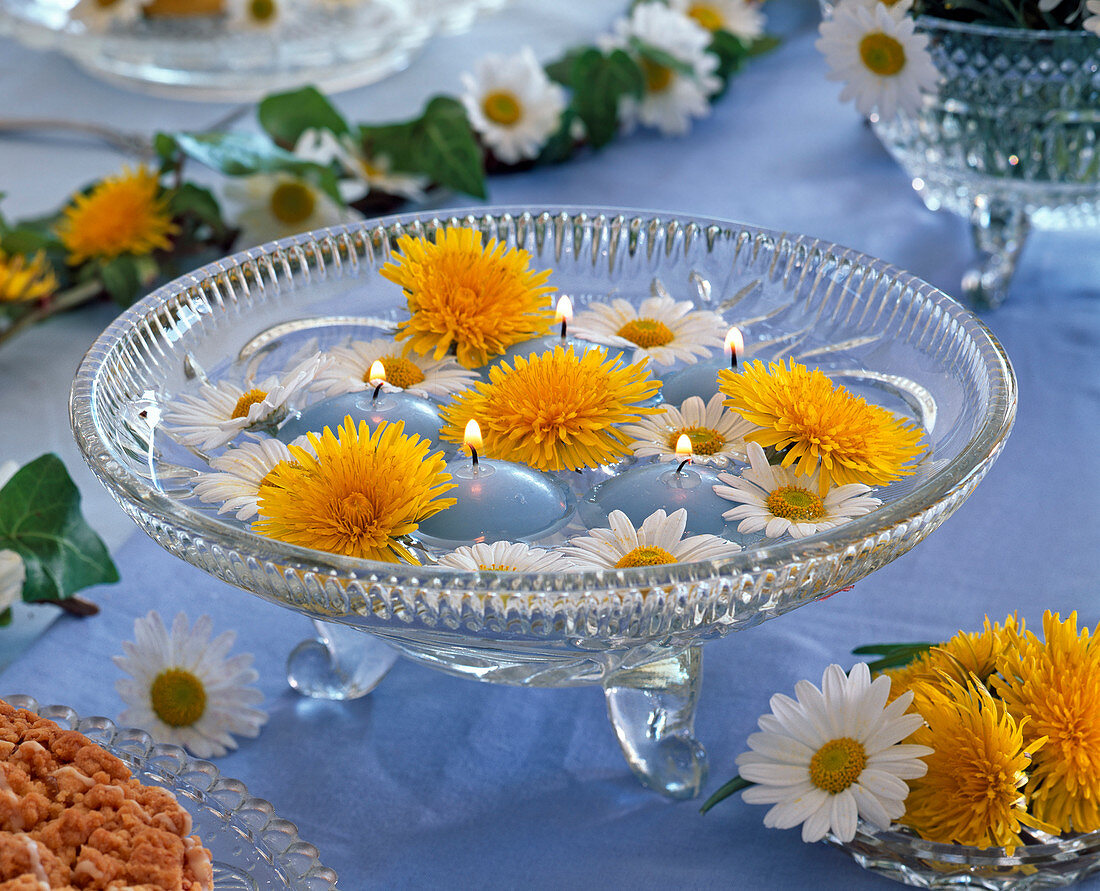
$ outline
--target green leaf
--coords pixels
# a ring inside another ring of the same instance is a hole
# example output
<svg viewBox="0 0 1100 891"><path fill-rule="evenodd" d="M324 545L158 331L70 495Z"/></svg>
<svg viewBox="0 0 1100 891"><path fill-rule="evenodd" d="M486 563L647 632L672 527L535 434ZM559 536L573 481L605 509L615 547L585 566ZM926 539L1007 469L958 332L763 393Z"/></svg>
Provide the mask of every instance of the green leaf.
<svg viewBox="0 0 1100 891"><path fill-rule="evenodd" d="M927 642L907 642L903 643L878 643L865 645L855 648L851 651L853 655L892 655L899 652L917 651L921 652L939 644Z"/></svg>
<svg viewBox="0 0 1100 891"><path fill-rule="evenodd" d="M570 108L566 108L561 116L561 120L557 131L549 138L538 156L536 163L541 164L561 163L569 159L573 154L576 148L576 142L572 133L572 126L577 114Z"/></svg>
<svg viewBox="0 0 1100 891"><path fill-rule="evenodd" d="M578 55L574 62L571 80L573 91L573 106L585 126L589 141L595 148L605 145L615 137L619 127L618 108L620 99L624 96L643 97L645 89L645 77L639 65L625 52L616 49L607 56L593 47Z"/></svg>
<svg viewBox="0 0 1100 891"><path fill-rule="evenodd" d="M258 115L260 124L276 143L288 149L294 146L303 132L308 129L327 129L338 135L351 132L348 124L322 93L311 85L298 90L269 96L259 102Z"/></svg>
<svg viewBox="0 0 1100 891"><path fill-rule="evenodd" d="M739 38L728 31L720 30L713 32L708 51L719 58L719 64L716 74L723 82L723 93L725 89L725 82L742 67L750 52L749 46Z"/></svg>
<svg viewBox="0 0 1100 891"><path fill-rule="evenodd" d="M721 787L704 802L700 809L700 813L704 814L708 811L715 805L731 795L756 784L754 782L745 780L738 775L736 775Z"/></svg>
<svg viewBox="0 0 1100 891"><path fill-rule="evenodd" d="M633 36L629 42L632 49L644 59L654 64L677 72L681 74L689 76L693 75L693 65L689 62L684 61L666 51L640 40Z"/></svg>
<svg viewBox="0 0 1100 891"><path fill-rule="evenodd" d="M481 149L473 133L461 102L451 97L437 96L430 100L421 118L411 123L410 142L412 153L409 161L438 184L480 198L486 198L486 190Z"/></svg>
<svg viewBox="0 0 1100 891"><path fill-rule="evenodd" d="M118 574L103 542L84 520L80 512L80 495L61 460L55 454L45 454L18 470L0 491L0 548L15 550L25 562L26 574L23 590L23 600L29 602L67 598L80 589L93 585L118 581Z"/></svg>
<svg viewBox="0 0 1100 891"><path fill-rule="evenodd" d="M223 232L227 227L224 221L219 203L211 191L191 183L184 183L171 193L169 205L173 218L188 216L208 226L216 232Z"/></svg>
<svg viewBox="0 0 1100 891"><path fill-rule="evenodd" d="M749 46L748 51L750 57L758 57L774 50L780 46L782 42L781 39L775 36L765 34L755 39Z"/></svg>
<svg viewBox="0 0 1100 891"><path fill-rule="evenodd" d="M125 307L130 305L138 299L143 289L143 282L138 258L132 255L126 254L103 261L99 264L99 276L104 288L114 301L121 306Z"/></svg>
<svg viewBox="0 0 1100 891"><path fill-rule="evenodd" d="M574 63L581 50L576 49L568 51L562 58L547 63L544 67L549 78L554 81L565 86L571 86L571 74Z"/></svg>

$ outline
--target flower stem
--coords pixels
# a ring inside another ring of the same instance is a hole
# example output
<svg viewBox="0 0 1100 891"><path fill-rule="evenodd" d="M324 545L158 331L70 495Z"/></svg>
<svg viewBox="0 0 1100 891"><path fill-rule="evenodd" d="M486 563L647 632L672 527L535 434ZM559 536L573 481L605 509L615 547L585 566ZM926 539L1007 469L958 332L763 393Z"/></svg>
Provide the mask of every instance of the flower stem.
<svg viewBox="0 0 1100 891"><path fill-rule="evenodd" d="M0 332L0 346L24 329L51 316L82 304L99 294L102 290L102 284L97 280L90 280L58 293L32 310L21 315L8 327Z"/></svg>
<svg viewBox="0 0 1100 891"><path fill-rule="evenodd" d="M745 780L738 775L736 775L721 787L704 802L700 809L700 813L704 814L715 805L736 792L740 791L751 786L755 785L755 783Z"/></svg>

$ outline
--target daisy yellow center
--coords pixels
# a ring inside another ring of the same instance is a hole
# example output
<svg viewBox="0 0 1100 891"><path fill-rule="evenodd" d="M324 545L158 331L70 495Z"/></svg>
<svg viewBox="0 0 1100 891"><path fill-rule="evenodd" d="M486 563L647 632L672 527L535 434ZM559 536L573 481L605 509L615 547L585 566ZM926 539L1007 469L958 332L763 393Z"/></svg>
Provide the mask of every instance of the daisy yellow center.
<svg viewBox="0 0 1100 891"><path fill-rule="evenodd" d="M191 672L178 668L170 668L161 672L154 678L150 691L150 697L153 710L160 720L172 727L186 727L194 725L203 715L206 709L206 692L203 683Z"/></svg>
<svg viewBox="0 0 1100 891"><path fill-rule="evenodd" d="M862 744L848 736L828 741L812 756L809 769L811 782L819 788L833 794L840 793L856 782L866 765L866 753Z"/></svg>
<svg viewBox="0 0 1100 891"><path fill-rule="evenodd" d="M265 391L255 388L246 392L239 398L231 415L231 419L246 418L252 405L261 403L269 395Z"/></svg>
<svg viewBox="0 0 1100 891"><path fill-rule="evenodd" d="M622 337L645 349L666 345L674 339L674 334L668 326L659 320L648 318L640 318L629 321L617 331L618 336Z"/></svg>
<svg viewBox="0 0 1100 891"><path fill-rule="evenodd" d="M497 124L504 126L511 126L517 123L522 115L522 104L513 92L503 90L496 90L487 94L482 101L482 109L488 119Z"/></svg>
<svg viewBox="0 0 1100 891"><path fill-rule="evenodd" d="M670 86L673 76L672 69L668 67L643 58L641 64L645 79L647 92L654 93L661 93Z"/></svg>
<svg viewBox="0 0 1100 891"><path fill-rule="evenodd" d="M406 358L392 355L380 356L380 360L385 369L386 381L393 386L401 389L405 389L425 381L425 376L423 372L417 365ZM370 371L369 368L362 378L365 383L370 383Z"/></svg>
<svg viewBox="0 0 1100 891"><path fill-rule="evenodd" d="M675 556L665 549L655 546L640 546L628 552L616 562L615 568L641 567L673 563L677 562Z"/></svg>
<svg viewBox="0 0 1100 891"><path fill-rule="evenodd" d="M711 5L706 3L696 3L691 5L688 11L688 15L704 28L709 31L716 31L723 27L724 23L724 19L718 9Z"/></svg>
<svg viewBox="0 0 1100 891"><path fill-rule="evenodd" d="M825 512L823 501L817 494L801 487L791 485L777 488L769 494L766 500L766 506L772 515L794 521L816 520L824 516Z"/></svg>
<svg viewBox="0 0 1100 891"><path fill-rule="evenodd" d="M904 48L900 42L893 37L882 32L872 32L863 37L859 45L860 57L867 68L878 76L895 76L904 69L906 62L906 56Z"/></svg>
<svg viewBox="0 0 1100 891"><path fill-rule="evenodd" d="M669 449L675 451L680 435L687 435L691 443L693 454L704 456L713 455L719 452L726 444L725 438L711 427L684 427L677 429L670 434L667 441Z"/></svg>
<svg viewBox="0 0 1100 891"><path fill-rule="evenodd" d="M268 21L274 17L276 12L276 5L274 0L251 0L249 7L250 16L254 21L264 22Z"/></svg>
<svg viewBox="0 0 1100 891"><path fill-rule="evenodd" d="M514 572L519 571L517 567L503 564L479 564L478 569L482 571L507 572Z"/></svg>
<svg viewBox="0 0 1100 891"><path fill-rule="evenodd" d="M270 209L273 215L281 222L288 224L302 223L313 214L315 206L315 198L311 190L301 182L285 182L279 184L272 192L270 200Z"/></svg>

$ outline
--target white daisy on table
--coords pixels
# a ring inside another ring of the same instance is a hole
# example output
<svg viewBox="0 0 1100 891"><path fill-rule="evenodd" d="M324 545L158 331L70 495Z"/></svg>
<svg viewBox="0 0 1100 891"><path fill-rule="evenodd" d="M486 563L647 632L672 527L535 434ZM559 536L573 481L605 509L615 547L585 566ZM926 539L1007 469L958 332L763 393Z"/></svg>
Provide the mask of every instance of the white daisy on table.
<svg viewBox="0 0 1100 891"><path fill-rule="evenodd" d="M205 503L221 503L218 514L233 512L238 520L246 521L257 515L260 488L271 471L281 462L295 460L284 442L273 438L265 438L256 442L246 442L219 455L209 462L213 472L197 474L194 480L194 494ZM312 453L313 449L307 436L299 436L290 443Z"/></svg>
<svg viewBox="0 0 1100 891"><path fill-rule="evenodd" d="M748 0L672 0L669 4L670 8L687 16L709 32L724 30L746 41L754 40L763 34L766 20L759 3Z"/></svg>
<svg viewBox="0 0 1100 891"><path fill-rule="evenodd" d="M309 128L302 133L294 147L294 154L303 159L325 166L335 162L345 176L338 183L342 198L349 202L359 200L374 192L382 192L415 201L423 201L430 179L425 176L393 172L391 158L381 154L368 154L362 143L351 134L338 135L327 129Z"/></svg>
<svg viewBox="0 0 1100 891"><path fill-rule="evenodd" d="M120 716L120 723L144 729L159 742L181 745L200 758L218 757L237 747L235 736L256 737L268 714L255 707L264 699L260 690L247 686L258 678L251 653L228 657L236 635L230 630L211 640L213 621L203 614L191 628L183 612L175 617L170 632L155 610L134 622L135 641L121 644L125 655L112 657L116 665L131 677L116 681L116 688L128 707Z"/></svg>
<svg viewBox="0 0 1100 891"><path fill-rule="evenodd" d="M224 186L225 197L234 207L231 217L241 231L237 241L238 247L249 247L314 229L361 220L362 216L350 208L344 207L315 185L286 172L276 172L229 179Z"/></svg>
<svg viewBox="0 0 1100 891"><path fill-rule="evenodd" d="M773 805L764 818L765 827L785 829L801 824L803 841L816 842L831 831L840 841L852 841L859 816L883 830L904 813L908 787L905 780L923 776L928 769L920 757L933 753L930 747L900 743L924 722L919 714L905 714L914 694L908 690L887 706L891 683L886 675L872 681L866 663L857 663L847 676L839 665L830 665L823 674L821 690L805 679L795 685L796 700L778 693L771 697L771 713L759 718L760 731L747 738L750 750L736 758L741 778L756 784L741 793L747 803Z"/></svg>
<svg viewBox="0 0 1100 891"><path fill-rule="evenodd" d="M529 47L524 47L519 53L511 56L488 55L479 60L473 73L464 73L461 78L463 89L461 97L472 127L497 158L508 164L537 157L548 140L558 129L562 113L567 103L564 89L549 78Z"/></svg>
<svg viewBox="0 0 1100 891"><path fill-rule="evenodd" d="M391 339L380 338L367 341L354 341L344 346L335 347L325 353L326 362L317 374L311 388L327 397L370 389L370 369L375 361L381 361L385 371L386 389L402 389L414 395L439 399L448 397L466 388L474 381L479 379L477 372L465 368L450 356L437 359L412 353L403 354L399 346Z"/></svg>
<svg viewBox="0 0 1100 891"><path fill-rule="evenodd" d="M764 532L767 537L774 538L786 534L800 538L841 525L856 517L867 514L882 504L881 500L867 494L872 490L864 484L854 483L830 487L823 497L819 493L817 471L810 476L798 475L795 468L770 465L759 443L748 443L749 466L738 476L722 472L717 476L725 485L713 486L715 493L723 498L742 505L722 513L725 520L733 521L740 520L738 531L742 533Z"/></svg>
<svg viewBox="0 0 1100 891"><path fill-rule="evenodd" d="M208 450L224 446L244 431L271 430L285 418L299 397L304 395L324 362L322 356L316 355L306 359L283 374L273 375L258 383L246 382L247 391L227 380L201 385L197 394L184 394L169 403L161 415L170 434L182 444Z"/></svg>
<svg viewBox="0 0 1100 891"><path fill-rule="evenodd" d="M692 301L676 301L669 295L646 298L637 308L620 297L609 303L590 303L585 311L577 314L570 326L570 334L578 338L622 349L629 355L632 348L632 362L638 362L647 357L657 363L668 366L679 360L691 363L709 355L712 347L722 347L727 327L721 316L708 310L696 310Z"/></svg>
<svg viewBox="0 0 1100 891"><path fill-rule="evenodd" d="M655 128L667 136L686 135L693 120L710 114L709 97L721 89L721 80L716 74L719 63L718 57L707 51L711 38L711 34L694 20L660 2L646 2L634 7L630 16L615 22L614 34L599 42L604 49L619 48L632 52L642 68L646 83L645 95L640 101L626 96L620 102L619 112L624 128L628 130L638 123ZM634 51L637 42L667 55L677 64L674 68Z"/></svg>
<svg viewBox="0 0 1100 891"><path fill-rule="evenodd" d="M482 543L460 547L437 558L437 565L469 571L536 572L569 570L577 567L560 553L532 547L525 544L502 541L490 544Z"/></svg>
<svg viewBox="0 0 1100 891"><path fill-rule="evenodd" d="M842 2L852 4L857 4L869 10L873 10L878 5L884 5L891 14L896 18L900 18L909 14L912 9L913 4L913 0L872 0L842 0Z"/></svg>
<svg viewBox="0 0 1100 891"><path fill-rule="evenodd" d="M665 405L663 413L643 418L639 423L622 426L621 431L635 439L628 445L637 457L656 457L663 461L677 458L676 443L681 435L687 435L692 445L693 462L723 467L735 460L745 460L747 447L743 436L758 427L722 405L726 395L718 392L705 404L700 396L691 396L678 407Z"/></svg>
<svg viewBox="0 0 1100 891"><path fill-rule="evenodd" d="M909 15L895 15L881 2L870 9L858 3L842 2L834 8L832 18L822 22L820 29L821 36L815 45L824 55L829 68L826 78L846 83L839 100L854 99L861 114L868 115L876 111L883 120L893 119L899 111L912 113L919 109L923 94L935 90L939 77L928 48L928 36L915 32L915 20Z"/></svg>
<svg viewBox="0 0 1100 891"><path fill-rule="evenodd" d="M115 25L132 23L140 19L145 0L79 0L70 13L73 19L79 20L89 31L99 33L109 30Z"/></svg>
<svg viewBox="0 0 1100 891"><path fill-rule="evenodd" d="M1082 22L1084 28L1100 36L1100 0L1086 0L1085 8L1090 15Z"/></svg>
<svg viewBox="0 0 1100 891"><path fill-rule="evenodd" d="M582 569L621 568L692 562L730 556L742 550L738 544L711 534L702 534L684 538L688 512L682 508L668 515L663 509L652 513L637 530L624 512L611 511L608 519L609 528L589 530L589 534L571 539L560 551Z"/></svg>

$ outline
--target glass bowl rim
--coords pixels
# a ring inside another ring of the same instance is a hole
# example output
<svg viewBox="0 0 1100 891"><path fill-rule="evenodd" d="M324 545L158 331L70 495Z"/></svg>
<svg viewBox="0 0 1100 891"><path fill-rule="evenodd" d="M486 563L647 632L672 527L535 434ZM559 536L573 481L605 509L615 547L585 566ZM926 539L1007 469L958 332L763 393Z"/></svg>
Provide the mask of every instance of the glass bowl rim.
<svg viewBox="0 0 1100 891"><path fill-rule="evenodd" d="M913 18L918 25L927 31L953 32L971 34L978 36L996 37L1007 40L1036 41L1078 40L1096 42L1100 49L1100 36L1083 28L1067 29L1035 29L995 25L973 22L964 22L925 14Z"/></svg>
<svg viewBox="0 0 1100 891"><path fill-rule="evenodd" d="M172 780L179 780L198 771L212 780L209 789L200 791L208 793L221 783L229 785L240 800L231 807L217 799L229 818L241 813L265 813L267 818L262 826L249 824L257 838L270 839L277 833L287 843L281 852L274 852L276 862L294 884L287 886L292 889L319 891L321 881L332 891L336 891L337 877L335 872L322 864L316 847L300 839L296 823L277 815L271 802L252 795L241 781L228 777L211 761L192 756L182 747L168 743L159 743L145 730L123 726L104 716L83 715L69 706L56 704L49 705L41 704L31 695L11 694L0 697L14 708L28 710L45 719L67 723L69 728L88 736L91 742L111 750L118 736L125 736L127 745L120 758L132 772L136 769L126 758L135 758L142 766L155 762L158 770ZM109 737L110 741L105 743L89 735L89 731ZM296 880L307 880L299 885Z"/></svg>
<svg viewBox="0 0 1100 891"><path fill-rule="evenodd" d="M78 368L70 396L70 421L79 449L93 471L117 496L121 493L168 526L231 548L249 557L277 556L280 564L321 574L388 584L553 596L564 591L600 591L675 586L779 569L792 563L824 559L830 554L873 547L877 539L932 511L959 491L998 454L1014 424L1017 398L1016 378L1006 353L986 324L943 291L897 267L859 251L816 238L714 217L622 207L551 204L536 208L529 205L492 205L406 212L306 232L233 253L164 284L125 310L95 339ZM567 226L619 219L648 225L714 227L772 241L776 252L785 248L878 271L916 298L931 302L970 336L991 377L991 394L980 426L957 456L913 491L861 517L808 538L758 544L721 559L621 569L567 570L548 572L472 572L437 566L378 562L319 551L270 539L170 498L119 464L98 434L94 395L98 374L113 347L169 301L210 278L278 254L357 234L372 242L371 232L388 239L387 230L416 223L470 226L519 218L558 220Z"/></svg>

